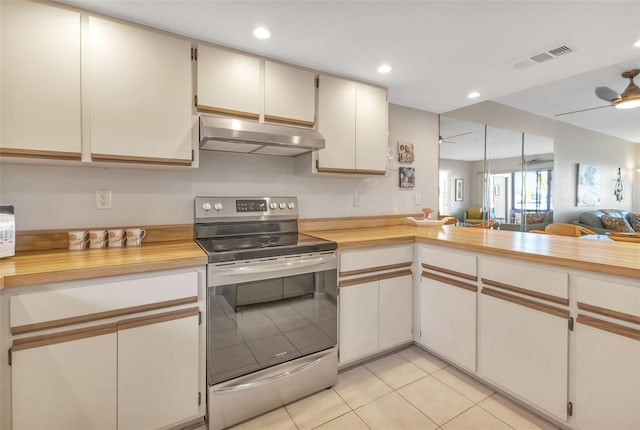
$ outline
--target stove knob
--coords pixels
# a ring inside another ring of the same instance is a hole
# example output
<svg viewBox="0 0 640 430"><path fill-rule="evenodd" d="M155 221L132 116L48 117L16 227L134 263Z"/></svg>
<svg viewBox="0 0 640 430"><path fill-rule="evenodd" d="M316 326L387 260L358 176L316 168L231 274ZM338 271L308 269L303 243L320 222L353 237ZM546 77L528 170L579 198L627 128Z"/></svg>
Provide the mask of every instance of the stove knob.
<svg viewBox="0 0 640 430"><path fill-rule="evenodd" d="M285 209L286 208L286 204L284 202L280 202L279 204L279 208L281 209Z"/></svg>
<svg viewBox="0 0 640 430"><path fill-rule="evenodd" d="M269 206L271 208L269 209L275 210L278 206L276 202L271 202Z"/></svg>
<svg viewBox="0 0 640 430"><path fill-rule="evenodd" d="M294 209L295 207L295 203L293 202L289 202L287 206L290 209Z"/></svg>
<svg viewBox="0 0 640 430"><path fill-rule="evenodd" d="M203 210L206 212L210 211L212 207L211 203L207 202L204 202L202 206Z"/></svg>
<svg viewBox="0 0 640 430"><path fill-rule="evenodd" d="M217 211L219 211L223 209L223 206L221 202L216 202L214 205L214 209Z"/></svg>

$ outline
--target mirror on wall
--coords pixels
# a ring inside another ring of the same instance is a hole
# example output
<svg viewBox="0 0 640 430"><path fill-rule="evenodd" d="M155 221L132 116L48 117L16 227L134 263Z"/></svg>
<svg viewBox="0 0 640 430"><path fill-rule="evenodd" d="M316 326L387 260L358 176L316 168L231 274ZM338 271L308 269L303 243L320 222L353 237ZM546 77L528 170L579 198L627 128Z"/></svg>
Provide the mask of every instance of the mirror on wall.
<svg viewBox="0 0 640 430"><path fill-rule="evenodd" d="M439 205L440 215L455 215L461 225L475 225L481 223L506 230L525 231L542 228L553 220L553 139L440 116L440 159L439 180L440 184Z"/></svg>

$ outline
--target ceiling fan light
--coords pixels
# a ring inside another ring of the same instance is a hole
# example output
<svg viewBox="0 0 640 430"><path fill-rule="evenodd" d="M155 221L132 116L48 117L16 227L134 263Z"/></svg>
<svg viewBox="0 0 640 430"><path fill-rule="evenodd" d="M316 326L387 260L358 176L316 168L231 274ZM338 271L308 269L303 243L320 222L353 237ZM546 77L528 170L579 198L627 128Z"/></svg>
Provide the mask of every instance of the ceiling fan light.
<svg viewBox="0 0 640 430"><path fill-rule="evenodd" d="M640 97L636 98L629 98L622 100L618 102L614 101L613 103L614 103L616 109L630 109L638 107L640 107Z"/></svg>

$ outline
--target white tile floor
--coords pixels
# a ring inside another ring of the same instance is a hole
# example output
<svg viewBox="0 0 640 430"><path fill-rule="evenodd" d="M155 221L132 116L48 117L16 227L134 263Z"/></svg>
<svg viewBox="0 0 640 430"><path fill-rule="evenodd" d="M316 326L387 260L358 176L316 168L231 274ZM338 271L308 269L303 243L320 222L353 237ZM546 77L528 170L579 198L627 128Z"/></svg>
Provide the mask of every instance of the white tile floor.
<svg viewBox="0 0 640 430"><path fill-rule="evenodd" d="M256 429L265 430L312 429L331 430L388 429L453 430L534 429L557 429L557 427L528 411L430 354L415 345L339 373L338 382L332 389L325 390L235 426L233 430Z"/></svg>

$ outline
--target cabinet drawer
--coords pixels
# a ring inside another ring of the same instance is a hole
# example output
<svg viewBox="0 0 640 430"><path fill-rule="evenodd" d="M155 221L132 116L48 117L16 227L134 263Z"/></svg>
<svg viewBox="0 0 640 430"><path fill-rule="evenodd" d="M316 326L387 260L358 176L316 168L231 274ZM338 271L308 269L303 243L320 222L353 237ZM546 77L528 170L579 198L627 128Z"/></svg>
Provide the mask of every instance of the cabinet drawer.
<svg viewBox="0 0 640 430"><path fill-rule="evenodd" d="M510 261L501 261L489 259L480 259L480 272L482 283L486 286L507 290L563 305L568 305L568 273L556 272L549 269L515 264Z"/></svg>
<svg viewBox="0 0 640 430"><path fill-rule="evenodd" d="M198 299L198 275L196 271L138 279L108 282L87 286L38 292L13 296L9 298L11 331L13 335L92 321L188 303L195 303Z"/></svg>
<svg viewBox="0 0 640 430"><path fill-rule="evenodd" d="M577 292L577 300L579 309L598 313L620 319L625 319L623 314L636 317L637 321L630 321L640 324L640 285L636 280L635 285L627 285L599 279L576 276L571 276L571 283Z"/></svg>
<svg viewBox="0 0 640 430"><path fill-rule="evenodd" d="M456 276L459 274L469 275L468 276L461 276L469 280L470 276L477 280L477 257L462 253L435 248L426 246L422 246L420 250L420 260L424 269L432 270Z"/></svg>
<svg viewBox="0 0 640 430"><path fill-rule="evenodd" d="M348 276L357 274L384 270L397 269L403 267L410 267L413 260L413 245L409 244L387 246L352 250L341 251L340 256L340 276Z"/></svg>

